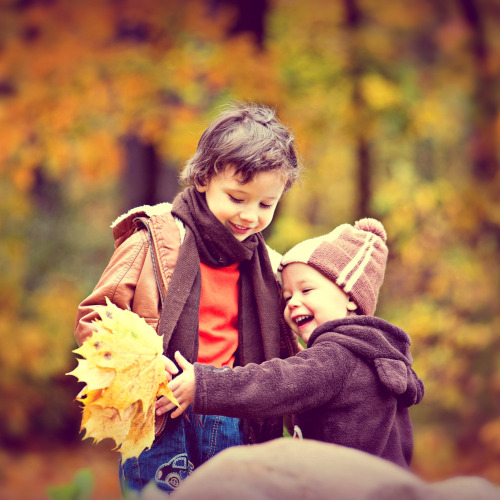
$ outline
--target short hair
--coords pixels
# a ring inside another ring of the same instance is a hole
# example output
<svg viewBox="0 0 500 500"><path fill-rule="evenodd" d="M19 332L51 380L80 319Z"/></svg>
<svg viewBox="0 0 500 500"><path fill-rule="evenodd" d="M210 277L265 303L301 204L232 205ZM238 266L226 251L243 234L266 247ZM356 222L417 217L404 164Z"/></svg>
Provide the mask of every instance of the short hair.
<svg viewBox="0 0 500 500"><path fill-rule="evenodd" d="M279 121L274 110L266 106L252 103L237 102L228 106L206 129L199 140L196 152L187 162L180 176L181 183L192 186L205 186L211 178L230 167L235 168L235 174L241 177L242 183L248 183L258 173L276 170L281 172L286 180L284 191L288 190L298 178L302 167L297 153L293 132Z"/></svg>

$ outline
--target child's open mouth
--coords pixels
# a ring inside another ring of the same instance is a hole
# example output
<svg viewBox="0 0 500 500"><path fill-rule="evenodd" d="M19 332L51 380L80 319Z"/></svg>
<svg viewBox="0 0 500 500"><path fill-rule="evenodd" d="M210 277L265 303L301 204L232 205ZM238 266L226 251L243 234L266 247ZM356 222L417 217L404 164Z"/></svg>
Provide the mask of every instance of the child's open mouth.
<svg viewBox="0 0 500 500"><path fill-rule="evenodd" d="M300 328L304 327L306 325L312 321L314 317L309 315L303 315L295 318L293 320L297 325Z"/></svg>
<svg viewBox="0 0 500 500"><path fill-rule="evenodd" d="M239 234L245 234L251 231L251 228L237 225L231 222L229 222L230 225L234 232L238 233Z"/></svg>

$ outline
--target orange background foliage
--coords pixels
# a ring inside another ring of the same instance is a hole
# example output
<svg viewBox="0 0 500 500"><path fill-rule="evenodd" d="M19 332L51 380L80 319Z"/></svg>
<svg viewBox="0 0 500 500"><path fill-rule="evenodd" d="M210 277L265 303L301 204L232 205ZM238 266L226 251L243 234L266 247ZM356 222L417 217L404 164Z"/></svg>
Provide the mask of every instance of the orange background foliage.
<svg viewBox="0 0 500 500"><path fill-rule="evenodd" d="M0 424L2 478L18 499L28 492L20 471L29 469L39 478L47 475L52 483L68 482L85 463L104 460L116 481L116 457L102 444L94 449L78 435L80 412L72 400L79 386L63 374L75 367L73 325L77 304L90 292L112 253L111 221L137 203L170 201L179 188L175 177L194 150L200 134L222 105L234 99L251 100L275 107L281 119L293 128L306 171L302 182L287 193L266 236L269 244L281 252L299 241L364 216L378 217L388 230L390 258L377 314L407 330L412 338L415 368L426 384L425 400L412 413L415 429L414 471L426 478L437 479L465 473L484 476L500 484L500 319L498 301L500 286L500 200L499 148L500 134L500 4L498 0L389 1L361 0L328 1L272 0L252 3L262 22L246 23L251 18L236 1L156 0L3 0L0 4ZM100 480L104 466L98 466L96 494L109 486ZM39 498L45 498L44 484L33 480Z"/></svg>

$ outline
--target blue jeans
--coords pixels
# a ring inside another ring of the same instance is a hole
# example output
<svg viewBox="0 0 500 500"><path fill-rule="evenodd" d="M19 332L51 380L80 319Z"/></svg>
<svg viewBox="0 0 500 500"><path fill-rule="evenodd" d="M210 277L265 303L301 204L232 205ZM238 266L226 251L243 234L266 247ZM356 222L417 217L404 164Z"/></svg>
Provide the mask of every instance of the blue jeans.
<svg viewBox="0 0 500 500"><path fill-rule="evenodd" d="M212 457L220 451L229 447L243 444L243 436L239 425L240 419L221 416L205 415L195 415L190 407L185 413L189 421L183 415L174 419L169 418L164 430L155 440L151 448L141 453L139 457L130 458L120 465L120 481L123 493L127 490L134 490L139 491L152 480L164 492L170 493L197 467Z"/></svg>

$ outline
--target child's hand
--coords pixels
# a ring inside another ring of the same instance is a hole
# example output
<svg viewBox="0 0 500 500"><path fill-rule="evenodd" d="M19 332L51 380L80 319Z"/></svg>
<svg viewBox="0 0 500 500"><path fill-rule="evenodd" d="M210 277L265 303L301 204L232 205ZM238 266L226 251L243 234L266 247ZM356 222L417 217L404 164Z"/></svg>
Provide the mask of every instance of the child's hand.
<svg viewBox="0 0 500 500"><path fill-rule="evenodd" d="M157 400L155 408L156 415L160 416L176 406L172 403L165 397L163 396ZM174 362L164 355L161 356L163 362L165 366L166 376L168 381L172 381L172 376L180 372Z"/></svg>
<svg viewBox="0 0 500 500"><path fill-rule="evenodd" d="M174 408L177 408L171 415L172 419L179 416L193 403L194 399L195 378L193 365L190 363L177 351L175 354L175 358L178 364L181 368L184 371L174 379L170 381L168 385L182 408L179 408L165 397L160 398L156 403L156 414L161 415Z"/></svg>

